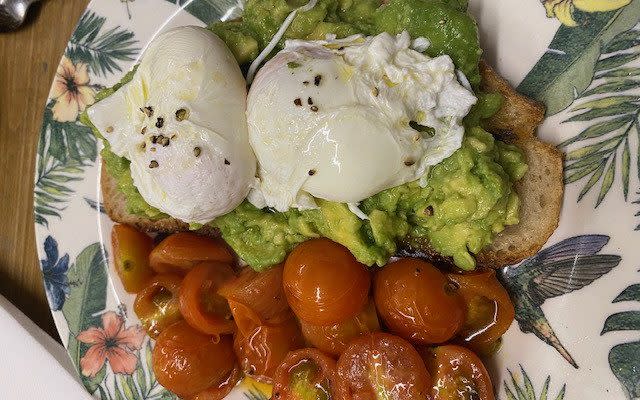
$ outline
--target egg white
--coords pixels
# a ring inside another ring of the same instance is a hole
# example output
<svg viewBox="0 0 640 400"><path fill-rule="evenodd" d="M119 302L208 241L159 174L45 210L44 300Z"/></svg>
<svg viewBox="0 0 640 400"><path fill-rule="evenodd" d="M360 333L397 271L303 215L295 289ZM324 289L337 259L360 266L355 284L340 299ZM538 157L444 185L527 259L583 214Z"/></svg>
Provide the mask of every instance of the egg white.
<svg viewBox="0 0 640 400"><path fill-rule="evenodd" d="M283 212L293 207L301 209L315 207L314 198L347 203L356 203L382 190L421 178L429 167L442 161L461 146L464 129L460 123L476 100L473 94L458 82L454 65L449 56L431 58L412 49L409 35L405 32L394 37L386 33L371 37L354 36L346 39L308 42L297 40L288 41L284 49L264 65L257 75L249 91L247 110L249 139L259 163L259 185L248 198L256 206L268 206ZM410 123L432 128L435 134L430 136L413 128ZM421 41L419 45L426 46L428 42Z"/></svg>
<svg viewBox="0 0 640 400"><path fill-rule="evenodd" d="M246 103L246 84L237 63L223 41L206 29L195 27L182 27L165 32L152 41L144 54L132 80L110 96L91 107L87 112L91 121L109 143L114 154L131 160L131 174L135 185L146 202L171 216L189 223L206 223L234 209L246 196L255 179L256 160L249 145L245 113ZM169 144L164 147L161 142L153 143L153 138L161 135L169 139ZM178 110L185 110L188 116L181 120L177 115Z"/></svg>

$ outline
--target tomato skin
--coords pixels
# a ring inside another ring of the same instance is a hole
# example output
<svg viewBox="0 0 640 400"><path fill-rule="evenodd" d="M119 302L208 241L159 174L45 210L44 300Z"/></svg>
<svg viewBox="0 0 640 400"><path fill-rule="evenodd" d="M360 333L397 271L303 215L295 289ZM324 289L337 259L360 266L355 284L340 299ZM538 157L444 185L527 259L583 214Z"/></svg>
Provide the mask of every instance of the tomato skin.
<svg viewBox="0 0 640 400"><path fill-rule="evenodd" d="M446 400L466 398L473 398L479 400L495 400L493 389L489 374L481 360L471 350L455 345L446 345L433 348L421 348L420 352L428 369L434 378L434 385L432 389L432 400Z"/></svg>
<svg viewBox="0 0 640 400"><path fill-rule="evenodd" d="M285 262L283 278L284 290L291 308L298 318L310 324L317 325L332 325L346 320L357 314L367 304L371 279L370 274L364 265L358 262L347 248L327 239L313 239L298 245L290 254Z"/></svg>
<svg viewBox="0 0 640 400"><path fill-rule="evenodd" d="M311 348L306 348L290 352L276 370L275 375L272 399L283 400L308 400L298 395L295 384L301 382L295 382L295 376L296 372L301 372L299 368L307 368L307 380L303 383L311 387L315 387L320 393L330 400L332 399L336 400L341 398L336 397L335 387L337 379L336 372L336 364L334 360L317 349ZM320 396L316 395L314 399L323 398Z"/></svg>
<svg viewBox="0 0 640 400"><path fill-rule="evenodd" d="M150 337L155 338L165 329L174 323L182 319L179 302L179 292L182 279L180 276L171 274L162 274L154 277L136 296L134 303L134 311L138 317Z"/></svg>
<svg viewBox="0 0 640 400"><path fill-rule="evenodd" d="M282 276L283 270L282 266L276 266L262 273L255 272L249 268L242 269L238 277L225 283L219 288L218 293L228 300L236 323L240 332L247 337L257 326L266 325L277 325L291 319L293 315L286 300L282 286Z"/></svg>
<svg viewBox="0 0 640 400"><path fill-rule="evenodd" d="M447 278L458 286L457 292L462 296L466 304L466 313L465 322L458 335L471 348L486 348L499 339L509 328L515 317L515 310L508 293L497 279L494 270L483 271L463 274L453 273L447 274Z"/></svg>
<svg viewBox="0 0 640 400"><path fill-rule="evenodd" d="M180 311L186 321L193 327L206 334L212 335L229 334L235 332L235 324L232 319L232 315L227 301L216 292L223 283L235 278L235 273L229 265L218 262L204 262L195 266L185 277L180 288L179 295Z"/></svg>
<svg viewBox="0 0 640 400"><path fill-rule="evenodd" d="M136 293L143 288L156 273L150 268L149 261L149 256L153 248L153 239L147 235L127 225L116 225L112 228L111 239L115 269L120 279L125 290L129 293Z"/></svg>
<svg viewBox="0 0 640 400"><path fill-rule="evenodd" d="M272 383L276 369L282 362L289 352L303 347L304 343L300 329L295 319L293 318L279 325L271 326L263 325L255 328L249 335L245 336L240 333L237 334L234 341L234 350L242 371L257 380L266 383Z"/></svg>
<svg viewBox="0 0 640 400"><path fill-rule="evenodd" d="M346 348L349 342L355 338L362 335L373 332L380 331L380 326L374 302L370 301L360 313L348 320L333 325L321 326L317 326L309 324L303 321L300 323L303 336L307 342L325 353L335 356L339 356Z"/></svg>
<svg viewBox="0 0 640 400"><path fill-rule="evenodd" d="M152 269L159 273L169 273L184 274L200 262L207 261L217 261L231 265L234 261L233 255L224 242L217 239L212 239L192 233L184 232L180 232L171 235L166 238L155 247L151 253L149 259L150 265Z"/></svg>
<svg viewBox="0 0 640 400"><path fill-rule="evenodd" d="M376 274L374 286L374 296L379 315L391 332L399 335L413 342L424 344L441 343L451 339L462 326L464 322L465 306L463 299L460 295L449 289L451 285L446 276L431 264L421 260L406 258L389 264Z"/></svg>
<svg viewBox="0 0 640 400"><path fill-rule="evenodd" d="M284 323L279 320L277 322L268 322L263 318L260 317L257 312L250 307L232 300L227 300L237 329L236 333L243 336L245 335L249 335L256 329L261 326L276 326L280 323ZM290 313L289 319L293 318Z"/></svg>
<svg viewBox="0 0 640 400"><path fill-rule="evenodd" d="M419 354L410 343L399 337L390 334L378 332L363 336L353 340L337 361L338 389L339 398L345 400L376 400L380 392L384 393L383 398L393 400L427 399L431 390L431 377L425 366L423 361Z"/></svg>
<svg viewBox="0 0 640 400"><path fill-rule="evenodd" d="M197 394L188 400L223 400L231 391L242 378L242 372L238 366L236 365L226 378L222 382L211 387Z"/></svg>
<svg viewBox="0 0 640 400"><path fill-rule="evenodd" d="M502 345L502 337L495 341L483 342L477 342L473 341L469 342L459 339L450 344L456 344L467 348L471 350L483 359L490 357L496 354L500 349Z"/></svg>
<svg viewBox="0 0 640 400"><path fill-rule="evenodd" d="M179 321L166 329L158 337L152 355L153 370L159 383L179 396L188 398L213 386L221 384L228 376L233 369L235 364L231 338L227 336L217 337L205 335L194 329L184 321Z"/></svg>

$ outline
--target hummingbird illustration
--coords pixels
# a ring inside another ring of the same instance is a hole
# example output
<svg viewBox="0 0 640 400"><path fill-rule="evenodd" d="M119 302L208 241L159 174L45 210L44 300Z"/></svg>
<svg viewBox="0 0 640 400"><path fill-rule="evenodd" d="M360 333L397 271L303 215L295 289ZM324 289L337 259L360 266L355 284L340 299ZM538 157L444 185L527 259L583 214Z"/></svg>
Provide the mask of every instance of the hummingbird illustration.
<svg viewBox="0 0 640 400"><path fill-rule="evenodd" d="M609 236L601 235L582 235L569 238L542 250L537 254L515 266L505 267L501 272L501 279L511 296L516 312L515 318L521 331L525 333L533 333L540 339L557 350L564 359L577 370L578 366L569 352L562 344L553 330L541 307L545 300L563 295L585 287L610 271L620 263L621 257L617 255L598 254L609 241Z"/></svg>

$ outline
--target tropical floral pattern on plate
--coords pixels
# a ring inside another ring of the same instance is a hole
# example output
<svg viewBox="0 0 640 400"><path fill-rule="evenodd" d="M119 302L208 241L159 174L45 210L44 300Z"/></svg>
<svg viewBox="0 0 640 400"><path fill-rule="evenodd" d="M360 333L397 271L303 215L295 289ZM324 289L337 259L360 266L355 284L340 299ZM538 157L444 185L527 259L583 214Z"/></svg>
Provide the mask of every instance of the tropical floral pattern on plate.
<svg viewBox="0 0 640 400"><path fill-rule="evenodd" d="M94 102L95 98L94 90L89 84L88 66L84 63L73 64L68 57L64 56L57 70L52 89L51 96L55 102L52 108L53 115L53 119L59 122L68 122L75 121L84 110Z"/></svg>
<svg viewBox="0 0 640 400"><path fill-rule="evenodd" d="M94 101L97 91L118 81L165 19L198 20L205 25L220 19L234 19L242 13L242 1L230 0L100 0L91 4L78 23L59 64L45 109L39 143L34 192L34 212L44 285L60 333L85 388L97 398L106 400L171 399L177 398L158 384L151 369L153 343L142 335L136 316L129 315L109 278L108 247L99 234L87 234L104 211L98 194L98 143L90 130L78 122L79 114ZM583 218L599 218L611 204L630 218L640 217L640 157L638 153L640 145L640 0L523 0L535 3L543 22L556 22L548 48L526 75L518 90L546 104L549 117L558 118L557 130L575 132L555 141L567 153L565 179L568 189L579 188L566 199L565 208ZM640 332L640 286L636 275L630 280L616 279L637 271L638 250L628 244L620 228L605 225L582 230L580 218L561 222L561 230L538 255L502 271L502 278L514 301L518 328L512 328L497 359L499 367L495 382L499 397L509 400L583 400L592 391L571 378L586 369L586 356L577 343L567 340L554 302L586 294L599 300L598 310L581 310L592 313L598 328L590 350L608 358L607 375L598 376L612 390L631 399L640 397L640 341L626 334ZM550 352L550 369L534 369L525 357L509 351L509 340L534 340L536 353ZM246 378L231 399L265 400L270 397L270 387ZM514 7L498 0L481 0L492 7ZM601 297L596 287L612 288L613 295ZM582 305L567 299L578 311ZM631 227L640 230L640 220Z"/></svg>
<svg viewBox="0 0 640 400"><path fill-rule="evenodd" d="M626 394L629 399L636 399L640 398L640 340L636 341L621 343L614 346L609 352L608 359L611 370L623 386ZM602 330L601 335L611 332L630 331L635 331L640 333L640 309L638 305L640 302L640 283L634 283L623 290L611 303L618 303L622 302L635 304L635 308L615 313L607 317Z"/></svg>
<svg viewBox="0 0 640 400"><path fill-rule="evenodd" d="M77 335L76 339L80 342L91 346L80 360L81 371L82 375L92 378L100 371L107 361L115 374L123 374L130 375L135 371L138 360L133 352L141 349L146 333L140 326L124 328L124 318L112 311L107 311L101 316L102 327L91 327Z"/></svg>
<svg viewBox="0 0 640 400"><path fill-rule="evenodd" d="M557 395L549 397L551 377L547 376L541 389L539 397L536 394L536 390L529 376L521 364L519 367L522 381L521 383L517 376L518 372L515 373L510 370L508 372L510 378L510 382L506 380L503 382L507 400L546 400L550 399L557 400L564 400L566 389L566 384L563 384Z"/></svg>
<svg viewBox="0 0 640 400"><path fill-rule="evenodd" d="M541 306L548 299L566 294L583 288L610 271L620 263L621 257L617 255L598 254L609 241L609 237L602 235L584 235L566 239L542 250L536 255L524 261L518 265L504 268L501 275L502 281L509 292L516 311L515 317L522 332L527 333L533 332L538 338L555 349L574 369L579 367L570 353L560 341L543 311Z"/></svg>
<svg viewBox="0 0 640 400"><path fill-rule="evenodd" d="M563 142L558 146L566 152L565 184L584 182L577 198L578 202L593 189L598 191L594 206L598 207L610 192L616 180L620 180L620 186L625 202L628 198L631 185L640 186L640 153L637 146L631 147L632 134L640 138L640 69L636 62L640 56L640 32L638 24L640 17L640 4L637 0L627 1L582 0L578 1L545 1L547 9L557 10L581 8L585 11L594 12L583 24L571 23L558 16L565 25L559 28L547 50L517 89L546 104L548 115L553 115L567 109L569 115L562 123L579 123L587 126L577 134ZM636 165L636 179L632 180L632 165Z"/></svg>
<svg viewBox="0 0 640 400"><path fill-rule="evenodd" d="M631 0L545 0L544 5L548 17L556 17L563 24L567 26L578 26L579 22L576 19L576 13L581 12L585 13L602 12L616 10L629 4Z"/></svg>
<svg viewBox="0 0 640 400"><path fill-rule="evenodd" d="M95 163L97 155L97 145L95 137L89 128L78 122L79 116L87 106L93 104L96 91L104 87L104 85L91 82L103 78L109 73L123 71L118 62L133 60L133 56L139 51L133 32L117 27L105 30L106 19L88 10L81 18L72 36L57 70L44 114L38 151L38 158L34 196L35 206L35 219L37 223L47 226L51 217L61 218L61 213L74 193L71 184L82 179L82 174L87 168Z"/></svg>

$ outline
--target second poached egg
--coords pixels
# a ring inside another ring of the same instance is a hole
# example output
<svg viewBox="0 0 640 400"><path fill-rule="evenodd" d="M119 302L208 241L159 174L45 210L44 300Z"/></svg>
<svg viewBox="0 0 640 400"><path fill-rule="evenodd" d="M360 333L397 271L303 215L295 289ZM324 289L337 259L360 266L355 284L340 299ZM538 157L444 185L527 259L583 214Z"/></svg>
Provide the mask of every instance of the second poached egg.
<svg viewBox="0 0 640 400"><path fill-rule="evenodd" d="M453 62L447 55L431 58L412 49L408 32L395 36L385 33L372 37L355 36L339 40L315 41L287 40L286 47L261 68L249 91L247 110L249 139L259 163L259 184L250 194L248 199L258 207L270 206L281 212L290 208L307 209L316 207L314 198L353 204L388 188L419 179L425 175L429 167L442 161L461 146L464 129L460 122L476 101L473 94L458 82Z"/></svg>

